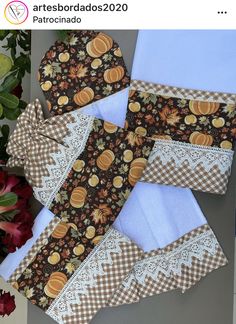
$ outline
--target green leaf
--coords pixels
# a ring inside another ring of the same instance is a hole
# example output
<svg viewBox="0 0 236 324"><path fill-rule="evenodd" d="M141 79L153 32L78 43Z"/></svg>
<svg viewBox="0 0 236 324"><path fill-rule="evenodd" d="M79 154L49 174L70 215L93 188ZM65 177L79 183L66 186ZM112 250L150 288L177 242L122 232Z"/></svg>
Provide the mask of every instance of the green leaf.
<svg viewBox="0 0 236 324"><path fill-rule="evenodd" d="M16 46L16 36L17 35L13 34L7 39L7 44L8 48L15 48Z"/></svg>
<svg viewBox="0 0 236 324"><path fill-rule="evenodd" d="M7 125L3 125L1 128L1 132L4 138L8 138L10 131L10 127Z"/></svg>
<svg viewBox="0 0 236 324"><path fill-rule="evenodd" d="M0 41L4 40L5 37L9 34L9 30L0 30Z"/></svg>
<svg viewBox="0 0 236 324"><path fill-rule="evenodd" d="M21 109L25 109L27 105L27 103L25 101L21 100L19 102L19 106L17 106Z"/></svg>
<svg viewBox="0 0 236 324"><path fill-rule="evenodd" d="M13 211L5 212L4 213L0 215L0 221L7 221L11 222L16 214L20 212L17 210L11 210Z"/></svg>
<svg viewBox="0 0 236 324"><path fill-rule="evenodd" d="M2 91L10 92L18 85L20 81L12 74L11 74L5 78L1 86Z"/></svg>
<svg viewBox="0 0 236 324"><path fill-rule="evenodd" d="M0 54L0 79L1 79L11 70L12 66L12 61L10 57L1 53Z"/></svg>
<svg viewBox="0 0 236 324"><path fill-rule="evenodd" d="M5 107L3 107L3 109L5 117L6 118L10 120L16 120L19 116L21 114L21 110L19 108L12 110L14 109L8 109Z"/></svg>
<svg viewBox="0 0 236 324"><path fill-rule="evenodd" d="M3 114L3 107L1 103L0 106L0 118Z"/></svg>
<svg viewBox="0 0 236 324"><path fill-rule="evenodd" d="M9 207L7 206L12 206L16 204L17 200L18 199L16 194L11 192L5 194L1 196L0 197L0 206Z"/></svg>
<svg viewBox="0 0 236 324"><path fill-rule="evenodd" d="M6 107L10 109L14 109L18 107L19 103L19 98L18 98L14 95L8 93L2 92L0 92L0 103L4 105Z"/></svg>
<svg viewBox="0 0 236 324"><path fill-rule="evenodd" d="M57 35L59 39L59 40L64 41L68 36L69 30L57 30Z"/></svg>

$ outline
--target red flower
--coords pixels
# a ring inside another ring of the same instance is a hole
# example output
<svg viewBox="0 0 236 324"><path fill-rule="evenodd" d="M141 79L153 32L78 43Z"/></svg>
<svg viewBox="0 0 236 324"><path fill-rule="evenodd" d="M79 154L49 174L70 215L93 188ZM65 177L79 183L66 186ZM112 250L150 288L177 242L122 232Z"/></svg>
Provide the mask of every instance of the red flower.
<svg viewBox="0 0 236 324"><path fill-rule="evenodd" d="M6 232L5 236L2 239L3 244L4 244L10 253L14 252L17 248L19 248L25 244L27 240L31 238L33 234L32 231L33 220L32 216L29 212L25 211L18 213L14 218L12 222L0 222L0 229Z"/></svg>
<svg viewBox="0 0 236 324"><path fill-rule="evenodd" d="M4 171L0 171L0 195L2 195L6 193L11 192L12 188L16 186L20 181L20 178L19 178L15 176L8 176L8 173Z"/></svg>
<svg viewBox="0 0 236 324"><path fill-rule="evenodd" d="M11 296L9 292L7 293L0 290L0 316L3 316L8 315L8 316L14 311L16 307L15 302L15 296Z"/></svg>

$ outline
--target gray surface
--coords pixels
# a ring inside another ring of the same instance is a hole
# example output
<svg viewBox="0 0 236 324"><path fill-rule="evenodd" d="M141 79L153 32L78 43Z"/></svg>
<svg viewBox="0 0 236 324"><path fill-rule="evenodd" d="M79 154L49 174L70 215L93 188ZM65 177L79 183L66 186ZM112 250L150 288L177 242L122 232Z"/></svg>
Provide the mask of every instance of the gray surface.
<svg viewBox="0 0 236 324"><path fill-rule="evenodd" d="M202 209L219 240L229 260L229 264L225 267L214 272L202 280L199 285L190 290L183 295L179 292L172 292L144 299L138 304L129 305L116 308L105 309L100 311L93 320L91 324L183 324L233 324L233 294L234 240L234 215L236 191L236 163L234 162L233 169L227 195L222 196L200 193L194 193ZM33 67L32 72L32 87L31 91L32 99L36 97L42 99L43 95L36 80L37 69L42 56L54 41L56 36L55 31L33 31L32 62ZM105 31L118 41L122 49L126 63L130 69L137 35L136 31ZM49 318L37 307L30 304L28 314L28 324L49 324L54 322Z"/></svg>

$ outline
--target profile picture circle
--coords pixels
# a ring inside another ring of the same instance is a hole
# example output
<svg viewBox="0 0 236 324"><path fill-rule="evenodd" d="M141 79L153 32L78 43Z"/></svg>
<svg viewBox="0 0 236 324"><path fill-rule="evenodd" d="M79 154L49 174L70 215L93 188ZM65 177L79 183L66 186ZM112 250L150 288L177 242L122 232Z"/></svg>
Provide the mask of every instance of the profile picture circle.
<svg viewBox="0 0 236 324"><path fill-rule="evenodd" d="M7 4L5 8L4 13L5 17L9 23L16 25L22 24L28 17L28 13L29 13L27 5L24 2L15 0L17 1L12 1Z"/></svg>

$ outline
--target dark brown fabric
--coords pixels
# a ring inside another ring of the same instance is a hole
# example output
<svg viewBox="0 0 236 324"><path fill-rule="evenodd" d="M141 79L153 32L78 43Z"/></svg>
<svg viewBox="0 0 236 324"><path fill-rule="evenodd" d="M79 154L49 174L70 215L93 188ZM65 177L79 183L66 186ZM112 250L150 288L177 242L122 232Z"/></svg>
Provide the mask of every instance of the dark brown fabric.
<svg viewBox="0 0 236 324"><path fill-rule="evenodd" d="M32 297L29 293L28 298L43 309L47 309L53 299L46 295L44 288L51 277L51 273L56 273L59 278L54 279L61 282L60 290L74 272L91 252L115 220L134 186L141 176L154 142L149 139L141 137L132 132L126 131L114 125L94 118L94 123L83 152L75 162L65 181L52 202L50 209L54 214L62 220L48 238L47 242L39 251L24 273L18 278L17 283L21 291L33 291ZM44 304L40 301L44 297Z"/></svg>
<svg viewBox="0 0 236 324"><path fill-rule="evenodd" d="M236 137L236 114L235 105L210 101L205 101L185 99L176 97L167 97L149 92L144 92L137 90L131 90L130 93L126 119L126 125L127 129L134 131L139 134L157 139L163 139L172 140L194 144L208 146L216 146L225 149L232 149L234 141Z"/></svg>
<svg viewBox="0 0 236 324"><path fill-rule="evenodd" d="M39 69L39 80L41 88L44 92L51 115L56 115L77 109L113 94L129 86L130 80L119 46L111 37L101 32L89 31L77 31L71 34L65 42L57 41L46 53L41 62Z"/></svg>

